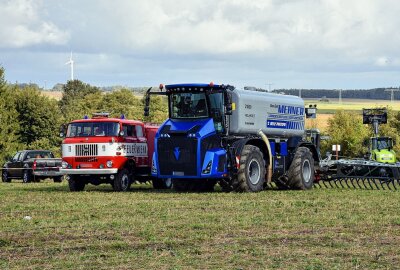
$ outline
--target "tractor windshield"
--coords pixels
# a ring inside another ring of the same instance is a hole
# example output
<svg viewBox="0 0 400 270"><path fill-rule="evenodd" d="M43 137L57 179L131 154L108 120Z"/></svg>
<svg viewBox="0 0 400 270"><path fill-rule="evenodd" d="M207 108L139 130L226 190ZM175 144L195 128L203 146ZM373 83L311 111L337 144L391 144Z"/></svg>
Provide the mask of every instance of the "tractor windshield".
<svg viewBox="0 0 400 270"><path fill-rule="evenodd" d="M119 123L115 122L81 122L77 123L69 123L66 137L80 137L101 136L118 136L119 130Z"/></svg>
<svg viewBox="0 0 400 270"><path fill-rule="evenodd" d="M170 112L171 118L203 118L208 117L208 111L205 93L191 93L185 92L187 93L172 93L170 96Z"/></svg>
<svg viewBox="0 0 400 270"><path fill-rule="evenodd" d="M391 139L389 138L384 137L380 138L373 138L372 143L372 149L382 150L384 149L388 149L392 147Z"/></svg>

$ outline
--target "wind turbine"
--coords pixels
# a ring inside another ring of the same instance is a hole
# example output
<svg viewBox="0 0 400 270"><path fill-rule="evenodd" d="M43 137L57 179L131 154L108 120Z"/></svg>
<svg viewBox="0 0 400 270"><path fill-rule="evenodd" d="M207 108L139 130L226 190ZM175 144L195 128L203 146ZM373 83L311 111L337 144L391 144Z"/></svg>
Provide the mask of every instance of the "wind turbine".
<svg viewBox="0 0 400 270"><path fill-rule="evenodd" d="M69 61L64 64L66 65L70 65L71 73L71 81L74 80L74 62L72 58L72 52L71 52Z"/></svg>

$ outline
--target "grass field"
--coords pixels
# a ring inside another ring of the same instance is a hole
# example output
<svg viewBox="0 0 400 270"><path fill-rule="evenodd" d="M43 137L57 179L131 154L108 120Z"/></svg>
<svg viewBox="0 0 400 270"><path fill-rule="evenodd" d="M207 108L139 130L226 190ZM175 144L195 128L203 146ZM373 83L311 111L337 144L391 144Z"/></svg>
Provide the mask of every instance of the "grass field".
<svg viewBox="0 0 400 270"><path fill-rule="evenodd" d="M218 192L199 194L155 191L145 184L127 193L113 193L110 186L90 186L87 192L77 193L68 193L66 183L58 184L49 182L26 184L16 182L10 184L0 183L0 269L170 269L399 269L400 257L400 213L398 209L400 192L355 190L326 190L316 189L306 192L268 190L255 194L222 193ZM31 216L32 220L25 220L24 216Z"/></svg>

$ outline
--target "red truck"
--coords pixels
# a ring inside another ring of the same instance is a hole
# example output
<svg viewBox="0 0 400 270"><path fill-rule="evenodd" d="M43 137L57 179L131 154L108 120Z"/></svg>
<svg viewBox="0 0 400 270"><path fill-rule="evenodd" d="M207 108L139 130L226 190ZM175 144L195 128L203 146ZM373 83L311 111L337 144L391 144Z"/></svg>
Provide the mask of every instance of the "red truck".
<svg viewBox="0 0 400 270"><path fill-rule="evenodd" d="M84 119L73 121L63 128L60 135L65 137L62 144L62 167L61 172L66 174L69 184L70 191L82 191L86 184L90 183L96 185L103 183L110 183L115 191L125 191L129 190L131 184L136 181L141 182L152 181L154 188L170 188L170 181L154 178L151 177L152 158L154 150L154 138L159 126L147 125L140 121L128 120L123 116L120 118L109 118L109 115L105 113L96 113L91 119L85 116Z"/></svg>

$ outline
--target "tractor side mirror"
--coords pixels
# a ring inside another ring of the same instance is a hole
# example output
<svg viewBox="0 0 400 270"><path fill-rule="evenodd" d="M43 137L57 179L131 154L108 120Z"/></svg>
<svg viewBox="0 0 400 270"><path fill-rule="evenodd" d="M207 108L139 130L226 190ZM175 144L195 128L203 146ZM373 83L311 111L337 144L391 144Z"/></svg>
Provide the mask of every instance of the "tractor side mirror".
<svg viewBox="0 0 400 270"><path fill-rule="evenodd" d="M60 126L59 133L60 137L63 138L65 137L65 133L67 132L65 132L67 128L65 124L63 124Z"/></svg>
<svg viewBox="0 0 400 270"><path fill-rule="evenodd" d="M150 102L150 96L149 92L147 93L146 94L145 101L144 112L144 116L149 116L149 114L150 108L149 110Z"/></svg>
<svg viewBox="0 0 400 270"><path fill-rule="evenodd" d="M147 116L145 117L149 116L149 108L150 107L146 106L144 108L144 116Z"/></svg>

